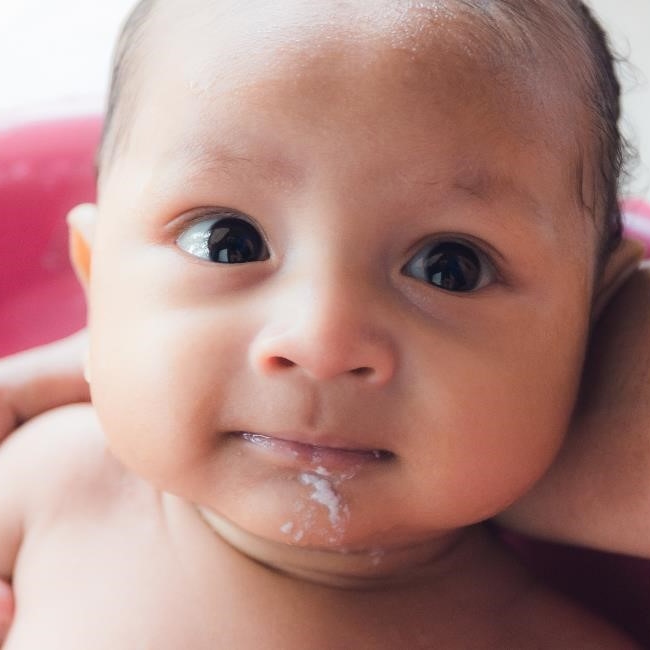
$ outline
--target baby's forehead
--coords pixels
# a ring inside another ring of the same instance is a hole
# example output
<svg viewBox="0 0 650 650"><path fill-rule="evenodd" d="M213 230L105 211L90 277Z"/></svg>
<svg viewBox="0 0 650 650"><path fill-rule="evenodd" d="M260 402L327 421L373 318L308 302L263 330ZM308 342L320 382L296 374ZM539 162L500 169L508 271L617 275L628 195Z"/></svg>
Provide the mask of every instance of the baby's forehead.
<svg viewBox="0 0 650 650"><path fill-rule="evenodd" d="M293 65L298 76L319 58L335 75L338 62L341 69L359 59L359 47L367 49L368 58L382 59L388 69L398 61L402 68L394 71L406 81L409 76L422 77L427 70L435 71L442 55L453 51L453 57L445 59L451 76L460 73L478 73L492 85L508 86L515 91L509 101L527 98L532 105L556 103L566 105L567 96L576 95L562 67L552 64L549 45L541 36L531 37L522 26L496 11L489 12L485 7L502 4L453 0L430 0L426 2L410 0L349 0L337 3L289 0L280 4L263 0L244 4L230 0L191 0L183 4L167 0L158 0L148 24L149 40L142 53L144 74L140 74L140 82L146 83L147 72L162 72L172 66L184 68L194 90L214 85L245 68L267 73L270 79L281 68ZM382 70L376 66L368 66L367 76ZM157 76L158 83L164 83L173 76Z"/></svg>
<svg viewBox="0 0 650 650"><path fill-rule="evenodd" d="M462 103L464 96L484 95L486 108L499 120L500 113L522 127L522 136L534 139L542 129L550 131L543 139L560 141L555 146L576 150L575 132L557 128L559 123L577 123L569 113L576 110L577 97L570 97L568 84L559 68L540 63L542 57L532 53L526 39L508 22L500 38L495 35L496 23L506 18L475 7L472 1L352 0L337 3L300 0L288 0L280 4L264 0L242 3L231 0L189 0L183 4L170 0L157 0L145 26L135 78L128 81L137 90L139 101L134 103L135 111L160 97L156 90L170 86L175 93L193 98L203 93L215 102L224 101L252 79L266 78L269 82L292 75L293 83L309 85L311 78L330 79L333 86L352 64L364 70L364 90L372 89L372 83L400 91L400 85L430 86L430 94L422 93L423 103L451 97ZM307 105L310 94L305 92L303 102ZM520 49L526 56L514 55Z"/></svg>
<svg viewBox="0 0 650 650"><path fill-rule="evenodd" d="M309 45L317 48L354 39L373 41L381 40L387 45L416 55L434 42L462 42L466 53L485 60L486 48L490 53L489 59L495 59L497 53L507 43L509 60L517 47L513 26L513 14L497 10L503 3L510 6L519 4L518 0L504 2L486 2L482 0L350 0L334 3L327 0L286 0L280 3L270 0L254 0L245 4L234 0L192 0L182 3L171 0L147 0L150 7L147 30L165 41L182 36L194 39L210 39L216 49L229 43L242 40L252 46L267 46L275 41L287 48ZM524 49L530 49L531 41L526 41ZM535 4L544 4L544 0L536 0Z"/></svg>
<svg viewBox="0 0 650 650"><path fill-rule="evenodd" d="M137 124L150 123L149 115L160 113L160 106L186 106L181 115L193 115L193 123L175 133L177 141L182 135L192 146L224 136L222 127L227 121L233 138L267 128L269 119L275 120L276 129L291 123L306 123L315 129L326 128L335 139L337 120L349 123L349 113L357 112L359 129L388 128L393 137L411 136L415 122L422 127L422 141L435 142L435 134L428 126L426 117L440 111L454 129L466 127L469 133L479 122L496 133L505 127L525 141L537 142L551 139L539 133L549 126L538 114L539 105L551 102L552 91L542 95L527 87L536 85L532 74L519 82L520 68L509 59L503 62L495 55L487 56L474 28L474 16L450 8L458 3L419 3L381 0L372 5L357 0L335 4L290 0L279 7L263 1L247 5L192 0L186 5L164 1L152 16L140 76L140 97ZM171 135L169 129L158 129L157 141ZM564 129L558 135L567 147Z"/></svg>

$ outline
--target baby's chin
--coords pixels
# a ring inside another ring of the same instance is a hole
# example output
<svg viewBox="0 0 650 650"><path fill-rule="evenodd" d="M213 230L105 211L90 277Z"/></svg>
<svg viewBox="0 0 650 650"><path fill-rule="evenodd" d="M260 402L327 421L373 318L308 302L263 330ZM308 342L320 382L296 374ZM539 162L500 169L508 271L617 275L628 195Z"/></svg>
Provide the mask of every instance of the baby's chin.
<svg viewBox="0 0 650 650"><path fill-rule="evenodd" d="M260 527L254 532L236 523L205 506L195 506L198 513L209 528L224 541L248 557L276 571L307 581L338 588L378 588L382 585L423 579L425 567L432 567L455 546L461 536L458 531L424 541L400 545L383 545L376 539L365 543L360 540L347 540L345 534L341 532L340 539L306 530L297 543L288 534L288 527L278 535L272 530L267 535L259 533Z"/></svg>

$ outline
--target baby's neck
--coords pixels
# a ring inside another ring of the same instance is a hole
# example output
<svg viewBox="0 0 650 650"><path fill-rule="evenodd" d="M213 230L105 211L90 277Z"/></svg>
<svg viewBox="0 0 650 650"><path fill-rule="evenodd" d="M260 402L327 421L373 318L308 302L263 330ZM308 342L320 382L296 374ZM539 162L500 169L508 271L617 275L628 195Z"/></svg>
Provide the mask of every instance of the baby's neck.
<svg viewBox="0 0 650 650"><path fill-rule="evenodd" d="M428 542L394 548L375 548L359 551L314 549L291 545L266 539L246 531L209 509L190 505L208 528L236 550L258 563L271 569L302 580L331 587L365 589L380 588L386 585L419 582L430 580L437 574L445 573L449 568L446 561L453 553L463 536L457 532Z"/></svg>

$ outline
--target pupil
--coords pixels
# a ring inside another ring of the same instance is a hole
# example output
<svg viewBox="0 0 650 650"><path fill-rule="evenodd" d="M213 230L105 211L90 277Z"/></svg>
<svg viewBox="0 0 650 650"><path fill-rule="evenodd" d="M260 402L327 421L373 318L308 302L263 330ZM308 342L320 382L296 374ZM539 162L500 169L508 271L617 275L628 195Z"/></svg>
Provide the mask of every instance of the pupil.
<svg viewBox="0 0 650 650"><path fill-rule="evenodd" d="M240 219L232 218L220 219L213 227L208 242L208 248L211 261L220 263L237 264L258 261L264 257L265 250L263 241L257 230L250 224Z"/></svg>
<svg viewBox="0 0 650 650"><path fill-rule="evenodd" d="M448 243L435 247L426 263L426 271L429 282L445 290L461 292L474 290L480 281L480 262L477 255L469 248L460 244Z"/></svg>

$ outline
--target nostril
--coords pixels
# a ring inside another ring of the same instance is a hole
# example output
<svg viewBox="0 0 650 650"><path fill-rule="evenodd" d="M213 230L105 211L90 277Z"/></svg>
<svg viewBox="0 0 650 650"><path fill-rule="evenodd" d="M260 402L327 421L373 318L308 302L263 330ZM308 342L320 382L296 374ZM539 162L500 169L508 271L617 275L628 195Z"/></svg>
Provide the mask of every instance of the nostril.
<svg viewBox="0 0 650 650"><path fill-rule="evenodd" d="M355 375L363 378L364 377L369 377L373 375L374 373L373 369L369 367L360 367L355 369L354 368L351 372Z"/></svg>
<svg viewBox="0 0 650 650"><path fill-rule="evenodd" d="M276 368L280 369L285 368L289 368L297 365L289 359L282 357L272 357L269 361L269 365Z"/></svg>

